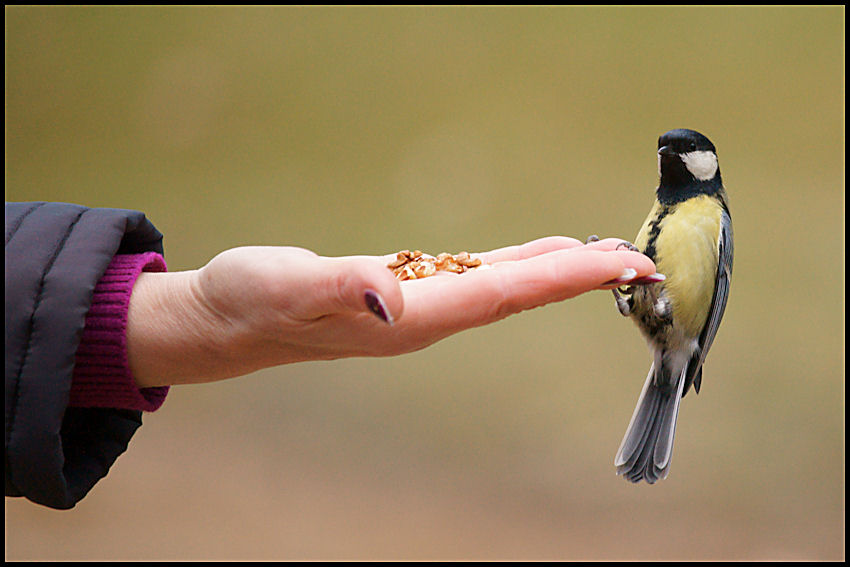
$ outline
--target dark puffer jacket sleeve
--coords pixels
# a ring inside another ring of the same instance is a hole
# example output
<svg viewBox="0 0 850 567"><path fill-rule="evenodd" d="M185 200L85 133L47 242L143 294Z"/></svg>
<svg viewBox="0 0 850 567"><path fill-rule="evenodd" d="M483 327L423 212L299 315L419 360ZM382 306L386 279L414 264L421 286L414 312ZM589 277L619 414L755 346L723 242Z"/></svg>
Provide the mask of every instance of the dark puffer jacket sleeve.
<svg viewBox="0 0 850 567"><path fill-rule="evenodd" d="M5 203L5 495L23 496L37 503L60 509L73 508L106 473L119 455L125 451L134 432L141 424L141 412L132 410L68 407L75 357L94 290L114 255L153 251L162 254L162 236L141 212L115 209L91 208L68 203Z"/></svg>

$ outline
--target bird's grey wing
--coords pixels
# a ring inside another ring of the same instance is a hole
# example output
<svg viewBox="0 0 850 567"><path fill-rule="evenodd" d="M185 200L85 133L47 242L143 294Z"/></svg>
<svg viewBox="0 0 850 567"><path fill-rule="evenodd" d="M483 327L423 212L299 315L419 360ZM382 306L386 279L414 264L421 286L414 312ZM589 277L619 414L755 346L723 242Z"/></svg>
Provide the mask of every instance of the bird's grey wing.
<svg viewBox="0 0 850 567"><path fill-rule="evenodd" d="M721 219L720 233L718 241L718 266L716 275L714 295L707 319L698 341L698 349L689 363L687 381L685 387L685 393L692 382L695 389L699 393L702 374L702 365L712 344L724 313L728 297L732 271L734 248L732 223L728 209L724 208Z"/></svg>

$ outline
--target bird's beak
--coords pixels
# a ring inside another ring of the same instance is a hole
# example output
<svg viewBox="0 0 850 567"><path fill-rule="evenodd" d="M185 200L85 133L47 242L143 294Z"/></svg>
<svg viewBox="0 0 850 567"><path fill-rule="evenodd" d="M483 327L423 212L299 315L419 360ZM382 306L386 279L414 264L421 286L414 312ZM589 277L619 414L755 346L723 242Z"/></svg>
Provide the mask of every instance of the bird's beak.
<svg viewBox="0 0 850 567"><path fill-rule="evenodd" d="M668 146L662 146L662 147L658 149L658 155L663 156L670 156L675 155L675 152Z"/></svg>

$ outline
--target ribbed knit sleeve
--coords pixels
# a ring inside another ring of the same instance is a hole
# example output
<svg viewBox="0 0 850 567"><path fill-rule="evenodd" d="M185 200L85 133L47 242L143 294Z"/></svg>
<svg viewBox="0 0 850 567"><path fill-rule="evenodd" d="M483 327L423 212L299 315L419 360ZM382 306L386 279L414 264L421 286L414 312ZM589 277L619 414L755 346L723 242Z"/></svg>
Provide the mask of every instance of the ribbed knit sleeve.
<svg viewBox="0 0 850 567"><path fill-rule="evenodd" d="M155 411L163 404L169 387L161 387L140 389L135 383L129 368L127 353L126 330L130 298L135 281L142 271L159 272L167 271L163 256L154 252L139 254L117 254L95 287L90 309L87 314L81 341L76 353L69 403L71 407L93 407Z"/></svg>

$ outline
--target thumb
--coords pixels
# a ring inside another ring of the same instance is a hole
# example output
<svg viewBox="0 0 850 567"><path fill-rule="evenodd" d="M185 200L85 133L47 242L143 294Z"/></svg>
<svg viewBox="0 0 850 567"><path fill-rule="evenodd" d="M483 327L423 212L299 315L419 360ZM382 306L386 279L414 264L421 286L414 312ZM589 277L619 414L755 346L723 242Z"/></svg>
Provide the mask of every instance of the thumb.
<svg viewBox="0 0 850 567"><path fill-rule="evenodd" d="M369 312L384 322L391 325L402 315L404 305L402 293L398 282L392 272L385 267L382 260L372 257L348 257L344 258L322 258L324 265L324 276L321 283L330 312L341 311Z"/></svg>

